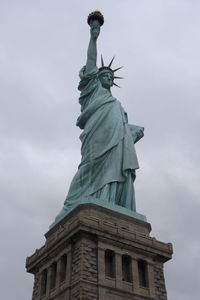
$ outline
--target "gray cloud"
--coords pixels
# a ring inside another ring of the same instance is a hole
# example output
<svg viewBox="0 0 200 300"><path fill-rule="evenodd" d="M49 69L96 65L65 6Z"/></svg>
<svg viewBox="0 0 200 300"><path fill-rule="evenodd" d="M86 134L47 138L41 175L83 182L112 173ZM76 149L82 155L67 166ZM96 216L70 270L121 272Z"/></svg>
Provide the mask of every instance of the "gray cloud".
<svg viewBox="0 0 200 300"><path fill-rule="evenodd" d="M198 284L200 277L199 267L200 262L199 255L200 246L199 235L199 191L199 138L198 129L200 125L199 88L200 67L199 54L200 49L199 34L199 13L200 4L196 0L150 1L104 1L67 1L15 1L7 0L0 3L1 34L0 49L0 193L2 201L1 210L1 272L0 279L2 286L0 293L2 300L17 299L26 300L31 298L33 277L25 272L25 258L44 243L44 234L62 206L72 178L80 161L79 129L74 125L80 112L77 87L79 70L86 60L86 54L89 35L86 19L89 12L96 8L102 9L106 21L101 33L98 45L98 52L103 54L107 63L115 53L115 66L125 65L119 74L126 79L120 82L121 89L113 89L113 93L122 103L128 113L130 123L134 123L145 127L145 138L136 146L141 168L137 173L136 188L137 210L146 215L152 226L152 235L164 242L174 242L174 259L166 264L165 273L169 300L190 300L199 298Z"/></svg>

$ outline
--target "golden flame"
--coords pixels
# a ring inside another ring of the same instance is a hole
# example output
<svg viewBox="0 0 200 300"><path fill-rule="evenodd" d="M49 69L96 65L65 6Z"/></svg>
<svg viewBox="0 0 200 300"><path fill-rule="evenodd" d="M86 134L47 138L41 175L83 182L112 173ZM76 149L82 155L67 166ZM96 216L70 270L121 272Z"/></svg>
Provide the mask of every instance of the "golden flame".
<svg viewBox="0 0 200 300"><path fill-rule="evenodd" d="M100 13L102 12L98 9L97 9L94 11Z"/></svg>

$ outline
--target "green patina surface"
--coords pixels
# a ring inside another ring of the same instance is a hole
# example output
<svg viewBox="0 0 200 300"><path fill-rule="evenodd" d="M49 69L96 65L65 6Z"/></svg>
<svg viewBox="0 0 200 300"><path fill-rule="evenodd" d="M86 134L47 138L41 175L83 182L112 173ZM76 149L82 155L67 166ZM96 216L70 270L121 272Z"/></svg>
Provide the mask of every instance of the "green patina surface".
<svg viewBox="0 0 200 300"><path fill-rule="evenodd" d="M80 78L80 82L78 88L80 92L79 102L81 106L81 113L77 120L76 124L82 131L80 138L82 144L81 151L81 162L75 175L71 183L63 208L57 216L54 223L50 226L52 227L71 211L71 210L84 201L89 201L108 208L134 217L143 221L147 219L136 212L135 196L133 183L136 176L136 171L139 167L134 144L143 136L144 127L129 124L127 114L118 100L112 96L111 87L115 84L114 81L117 78L114 73L120 68L113 70L111 67L113 60L108 66L104 66L103 58L101 68L96 67L97 55L97 40L100 33L100 26L99 19L92 18L90 25L90 33L91 35L88 48L86 65L81 70L79 74Z"/></svg>

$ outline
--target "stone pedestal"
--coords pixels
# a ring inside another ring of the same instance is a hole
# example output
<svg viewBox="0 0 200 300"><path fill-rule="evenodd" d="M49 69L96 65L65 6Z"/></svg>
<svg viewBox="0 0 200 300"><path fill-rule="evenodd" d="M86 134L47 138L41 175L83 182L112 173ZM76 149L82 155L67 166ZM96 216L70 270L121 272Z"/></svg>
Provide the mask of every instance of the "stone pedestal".
<svg viewBox="0 0 200 300"><path fill-rule="evenodd" d="M26 267L28 272L34 274L33 300L70 300L123 300L128 299L141 300L148 299L163 300L167 299L163 269L163 264L171 258L172 254L172 245L161 242L149 236L151 229L150 224L100 206L93 204L82 204L77 207L54 227L45 234L46 242L44 246L36 251L33 255L27 258Z"/></svg>

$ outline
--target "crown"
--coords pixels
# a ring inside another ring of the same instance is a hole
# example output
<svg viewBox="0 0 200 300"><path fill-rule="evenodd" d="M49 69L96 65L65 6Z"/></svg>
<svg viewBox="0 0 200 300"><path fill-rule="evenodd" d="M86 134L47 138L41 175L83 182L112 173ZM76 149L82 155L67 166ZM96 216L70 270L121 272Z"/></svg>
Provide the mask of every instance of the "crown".
<svg viewBox="0 0 200 300"><path fill-rule="evenodd" d="M112 59L108 66L105 66L104 64L103 57L101 54L101 67L99 68L99 72L102 73L104 71L109 71L113 74L113 78L116 79L123 79L123 77L119 77L114 75L115 72L124 67L122 66L117 68L113 70L112 68L111 70L111 66L115 57L115 55ZM116 87L121 87L119 86L115 83L113 81L113 85L118 86Z"/></svg>

